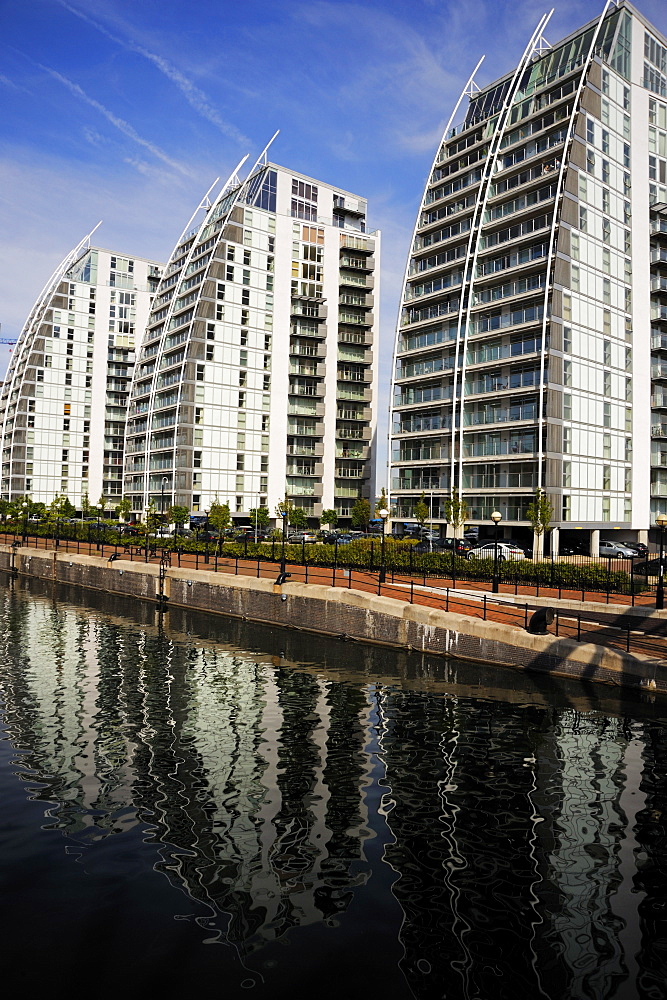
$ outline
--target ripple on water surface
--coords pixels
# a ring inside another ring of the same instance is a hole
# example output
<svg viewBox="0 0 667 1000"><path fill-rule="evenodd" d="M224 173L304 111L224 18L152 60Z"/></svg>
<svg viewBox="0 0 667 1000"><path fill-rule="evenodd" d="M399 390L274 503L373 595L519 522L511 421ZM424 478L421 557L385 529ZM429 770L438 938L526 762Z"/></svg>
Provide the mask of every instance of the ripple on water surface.
<svg viewBox="0 0 667 1000"><path fill-rule="evenodd" d="M209 988L221 995L359 997L378 990L393 998L654 998L666 996L665 901L667 897L666 722L662 705L486 668L326 641L173 610L163 623L150 607L96 596L5 582L0 626L1 766L5 913L12 914L3 942L11 973L26 990L42 986L55 998L92 985L98 997L158 988L188 996Z"/></svg>

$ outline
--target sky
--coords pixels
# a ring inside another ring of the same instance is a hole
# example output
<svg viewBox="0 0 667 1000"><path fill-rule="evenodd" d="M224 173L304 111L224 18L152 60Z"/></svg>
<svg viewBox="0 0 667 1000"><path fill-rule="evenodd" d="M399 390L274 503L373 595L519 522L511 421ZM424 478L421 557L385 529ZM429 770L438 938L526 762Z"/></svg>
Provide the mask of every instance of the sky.
<svg viewBox="0 0 667 1000"><path fill-rule="evenodd" d="M369 199L369 228L383 231L380 378L382 384L380 426L385 426L394 334L406 256L424 184L439 141L464 85L481 56L486 56L476 80L483 86L514 67L546 6L541 0L309 0L185 0L0 0L0 337L16 339L38 293L62 259L102 219L94 243L122 253L164 261L205 191L217 177L226 177L246 152L252 163L277 128L281 132L270 150L273 161ZM552 44L601 12L604 0L558 0L545 36ZM667 0L636 0L635 6L667 35ZM0 344L0 378L7 367L9 347Z"/></svg>

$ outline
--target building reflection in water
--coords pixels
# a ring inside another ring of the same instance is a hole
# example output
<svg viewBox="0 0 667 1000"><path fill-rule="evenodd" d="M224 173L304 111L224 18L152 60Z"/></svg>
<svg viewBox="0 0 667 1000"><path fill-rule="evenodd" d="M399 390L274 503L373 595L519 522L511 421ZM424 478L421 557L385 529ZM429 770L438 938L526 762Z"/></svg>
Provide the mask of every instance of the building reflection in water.
<svg viewBox="0 0 667 1000"><path fill-rule="evenodd" d="M368 947L392 954L415 997L609 997L626 995L659 996L667 975L664 923L667 858L665 820L665 719L655 705L618 701L589 706L578 689L514 680L504 693L481 687L481 669L323 643L314 665L312 640L257 630L244 650L239 625L216 623L206 636L202 617L173 612L171 626L153 623L152 611L135 610L135 620L9 590L0 629L5 720L29 794L45 803L43 831L61 831L69 842L88 847L135 830L158 852L153 868L207 909L206 938L232 944L244 964L266 946L310 925L334 928L349 919L355 899L362 913L400 904L401 924L390 947L386 927L368 925Z"/></svg>

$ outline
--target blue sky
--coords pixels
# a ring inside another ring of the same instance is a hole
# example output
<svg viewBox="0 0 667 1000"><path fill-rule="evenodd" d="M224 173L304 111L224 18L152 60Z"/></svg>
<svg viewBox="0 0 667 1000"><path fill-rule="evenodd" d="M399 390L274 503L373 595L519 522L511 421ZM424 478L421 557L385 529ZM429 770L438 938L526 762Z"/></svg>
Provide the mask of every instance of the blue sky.
<svg viewBox="0 0 667 1000"><path fill-rule="evenodd" d="M480 56L487 55L478 79L487 83L514 66L546 5L538 0L366 0L355 2L259 0L131 0L0 0L0 319L3 337L16 337L35 298L58 262L102 218L96 241L113 250L164 260L204 191L218 175L225 176L247 151L253 159L276 129L282 130L272 149L273 160L368 198L370 226L384 231L381 378L388 381L394 328L406 253L425 178L442 131L464 83ZM559 0L546 36L552 43L600 13L603 0ZM667 34L667 0L638 0L635 6ZM7 348L0 346L0 374L8 362Z"/></svg>

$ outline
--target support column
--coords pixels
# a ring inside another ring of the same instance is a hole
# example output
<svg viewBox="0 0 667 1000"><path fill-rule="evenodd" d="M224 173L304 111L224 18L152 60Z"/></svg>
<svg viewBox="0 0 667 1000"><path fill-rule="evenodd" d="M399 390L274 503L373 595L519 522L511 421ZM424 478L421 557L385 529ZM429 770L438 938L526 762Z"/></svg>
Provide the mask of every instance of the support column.
<svg viewBox="0 0 667 1000"><path fill-rule="evenodd" d="M590 535L590 553L591 557L599 557L600 529L592 529Z"/></svg>
<svg viewBox="0 0 667 1000"><path fill-rule="evenodd" d="M648 546L649 534L648 529L639 529L638 534L637 541L644 544Z"/></svg>
<svg viewBox="0 0 667 1000"><path fill-rule="evenodd" d="M555 558L559 555L559 535L560 529L557 527L553 527L551 531L550 544L552 557Z"/></svg>

